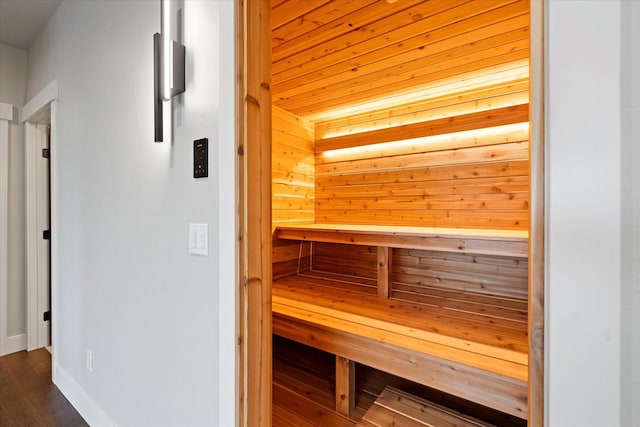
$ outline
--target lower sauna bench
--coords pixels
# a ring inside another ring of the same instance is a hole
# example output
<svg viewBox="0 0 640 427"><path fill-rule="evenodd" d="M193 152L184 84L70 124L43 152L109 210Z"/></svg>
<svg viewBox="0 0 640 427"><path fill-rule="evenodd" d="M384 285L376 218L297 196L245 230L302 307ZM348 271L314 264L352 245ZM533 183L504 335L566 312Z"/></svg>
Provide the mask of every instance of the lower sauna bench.
<svg viewBox="0 0 640 427"><path fill-rule="evenodd" d="M359 422L386 388L392 387L445 408L452 408L457 412L491 425L503 427L526 427L526 420L514 417L390 374L359 363L355 363L355 406L348 417L340 414L335 410L335 389L336 357L332 354L279 336L273 335L273 427L304 427L308 426L353 427Z"/></svg>
<svg viewBox="0 0 640 427"><path fill-rule="evenodd" d="M356 425L360 427L383 427L392 426L415 427L490 427L490 424L412 395L392 387L386 387L368 411L363 416L361 422Z"/></svg>
<svg viewBox="0 0 640 427"><path fill-rule="evenodd" d="M527 301L510 300L506 310L504 298L431 288L429 294L422 294L420 302L378 297L374 286L365 279L325 272L307 271L274 280L272 289L273 333L277 335L336 355L336 409L348 416L354 405L354 362L360 363L470 401L523 419L527 418L527 384L528 366Z"/></svg>

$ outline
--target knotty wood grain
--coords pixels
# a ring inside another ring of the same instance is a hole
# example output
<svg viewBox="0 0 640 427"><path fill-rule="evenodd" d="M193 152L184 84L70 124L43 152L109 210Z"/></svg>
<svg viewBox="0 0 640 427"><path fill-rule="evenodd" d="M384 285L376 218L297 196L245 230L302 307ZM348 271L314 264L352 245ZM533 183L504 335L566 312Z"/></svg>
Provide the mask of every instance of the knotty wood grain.
<svg viewBox="0 0 640 427"><path fill-rule="evenodd" d="M529 426L544 426L544 382L546 362L544 356L545 314L545 294L544 287L545 267L544 262L545 254L544 209L545 194L544 190L545 182L545 145L544 136L545 132L544 113L545 108L544 55L545 47L544 32L544 2L540 0L531 0L531 56L530 60L531 74L531 146L530 150L531 166L531 223L529 286L529 334L530 340L529 391Z"/></svg>
<svg viewBox="0 0 640 427"><path fill-rule="evenodd" d="M363 421L379 427L390 425L394 425L422 427L427 426L450 427L469 427L492 426L490 424L460 413L456 411L436 404L391 387L387 387L376 400L374 404L363 417Z"/></svg>
<svg viewBox="0 0 640 427"><path fill-rule="evenodd" d="M340 356L336 356L335 367L335 397L336 411L341 414L348 417L350 416L352 411L355 407L355 362Z"/></svg>
<svg viewBox="0 0 640 427"><path fill-rule="evenodd" d="M272 158L271 153L271 75L270 71L271 51L267 42L271 36L270 15L271 5L269 0L242 1L237 8L238 48L238 73L239 159L239 195L240 205L239 222L241 247L239 257L241 285L239 291L239 364L240 368L239 397L239 424L249 426L270 425L272 410L271 366L272 358L271 295L272 268L271 253L272 228L271 193Z"/></svg>
<svg viewBox="0 0 640 427"><path fill-rule="evenodd" d="M376 246L387 246L399 248L437 250L448 252L470 253L522 257L526 257L528 250L527 232L511 230L462 229L394 226L374 226L343 224L309 224L307 225L277 227L276 234L278 238L306 241L327 242Z"/></svg>
<svg viewBox="0 0 640 427"><path fill-rule="evenodd" d="M274 333L282 336L365 364L496 409L526 419L527 407L527 390L526 381L511 378L432 356L423 352L410 352L401 344L383 343L377 338L372 339L356 333L349 332L340 327L325 326L313 321L309 322L275 313L273 323Z"/></svg>

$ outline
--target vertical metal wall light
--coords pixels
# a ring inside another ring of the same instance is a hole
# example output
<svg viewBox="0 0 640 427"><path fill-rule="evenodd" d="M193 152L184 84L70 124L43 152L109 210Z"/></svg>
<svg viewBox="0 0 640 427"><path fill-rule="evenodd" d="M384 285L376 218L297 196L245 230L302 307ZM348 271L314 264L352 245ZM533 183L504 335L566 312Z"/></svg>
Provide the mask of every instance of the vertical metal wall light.
<svg viewBox="0 0 640 427"><path fill-rule="evenodd" d="M166 100L170 102L173 97L185 91L185 48L182 44L170 39L170 0L161 0L161 33L155 33L153 37L154 43L154 133L155 142L163 142L163 104Z"/></svg>

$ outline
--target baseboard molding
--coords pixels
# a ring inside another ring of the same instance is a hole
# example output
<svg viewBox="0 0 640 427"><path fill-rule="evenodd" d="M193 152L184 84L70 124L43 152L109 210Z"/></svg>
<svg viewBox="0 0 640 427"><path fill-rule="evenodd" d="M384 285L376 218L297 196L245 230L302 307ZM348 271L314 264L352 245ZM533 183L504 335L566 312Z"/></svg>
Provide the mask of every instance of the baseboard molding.
<svg viewBox="0 0 640 427"><path fill-rule="evenodd" d="M19 334L21 335L16 335L6 338L3 343L2 348L2 353L0 356L2 356L10 354L24 350L26 350L27 346L27 334Z"/></svg>
<svg viewBox="0 0 640 427"><path fill-rule="evenodd" d="M95 427L116 427L117 425L104 411L68 373L64 369L59 366L55 366L55 383L58 388L90 426Z"/></svg>

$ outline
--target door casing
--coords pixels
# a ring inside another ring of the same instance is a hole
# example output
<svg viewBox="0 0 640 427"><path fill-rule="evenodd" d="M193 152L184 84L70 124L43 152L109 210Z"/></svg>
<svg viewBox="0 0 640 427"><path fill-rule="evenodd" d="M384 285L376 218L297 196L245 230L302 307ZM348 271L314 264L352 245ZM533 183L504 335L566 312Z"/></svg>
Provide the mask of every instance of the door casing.
<svg viewBox="0 0 640 427"><path fill-rule="evenodd" d="M52 355L52 366L57 367L57 354L55 350L55 344L57 336L57 322L56 322L58 286L57 273L58 260L57 255L58 242L56 236L58 211L57 184L57 158L58 100L59 88L58 81L54 80L28 102L23 109L23 120L25 127L25 161L27 252L27 350L33 350L51 343L53 348ZM48 255L38 249L42 231L38 225L37 210L38 203L37 162L41 157L39 141L42 136L42 129L37 126L47 123L50 127L49 149L50 153L50 176L51 220L50 224L51 278L51 337L48 336L48 325L43 321L41 311L46 297L46 289L39 269L42 269L43 261L38 259ZM55 383L56 369L52 370L52 378Z"/></svg>

